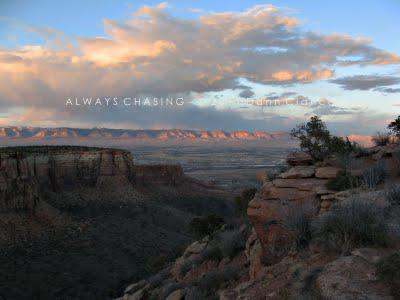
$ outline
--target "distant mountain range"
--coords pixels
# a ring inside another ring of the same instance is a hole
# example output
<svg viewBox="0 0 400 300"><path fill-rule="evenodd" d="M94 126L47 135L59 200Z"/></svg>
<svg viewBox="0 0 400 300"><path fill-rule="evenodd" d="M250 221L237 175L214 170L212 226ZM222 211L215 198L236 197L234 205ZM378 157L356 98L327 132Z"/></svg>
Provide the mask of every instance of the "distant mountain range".
<svg viewBox="0 0 400 300"><path fill-rule="evenodd" d="M170 140L203 141L208 140L215 141L219 140L224 141L256 140L273 141L283 140L288 141L291 135L287 132L280 132L270 133L263 131L250 131L242 130L234 131L210 130L163 129L138 129L140 130L126 129L94 128L89 129L83 128L70 128L66 127L52 128L29 127L12 126L8 127L0 127L0 140L13 140L18 143L26 141L38 141L42 140L55 141L64 139L67 140L71 139L97 141L104 139L108 141L165 141ZM350 140L358 143L364 146L372 146L371 136L367 135L362 135L350 134L348 136Z"/></svg>
<svg viewBox="0 0 400 300"><path fill-rule="evenodd" d="M289 138L289 134L284 132L274 133L270 133L262 131L232 131L230 132L218 130L209 131L199 130L171 129L151 130L112 129L104 128L80 129L82 128L68 128L64 127L60 128L19 127L0 127L0 138L24 139L25 138L43 139L64 138L91 138L96 139L100 138L115 139L133 139L156 140L182 139L205 140L209 139L240 140L266 140L285 139Z"/></svg>

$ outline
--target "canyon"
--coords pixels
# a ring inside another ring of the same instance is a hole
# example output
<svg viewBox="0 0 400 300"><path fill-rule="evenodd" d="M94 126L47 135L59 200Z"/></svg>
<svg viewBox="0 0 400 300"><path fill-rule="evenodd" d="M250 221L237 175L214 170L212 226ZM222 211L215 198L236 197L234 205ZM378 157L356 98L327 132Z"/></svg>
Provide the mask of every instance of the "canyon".
<svg viewBox="0 0 400 300"><path fill-rule="evenodd" d="M0 246L2 267L0 273L0 295L6 299L58 299L108 299L121 293L124 283L134 278L138 279L156 270L179 254L181 247L193 241L188 224L195 216L210 213L226 216L232 215L234 209L227 192L186 176L179 165L135 165L131 152L119 149L73 146L31 146L27 147L9 147L0 149Z"/></svg>

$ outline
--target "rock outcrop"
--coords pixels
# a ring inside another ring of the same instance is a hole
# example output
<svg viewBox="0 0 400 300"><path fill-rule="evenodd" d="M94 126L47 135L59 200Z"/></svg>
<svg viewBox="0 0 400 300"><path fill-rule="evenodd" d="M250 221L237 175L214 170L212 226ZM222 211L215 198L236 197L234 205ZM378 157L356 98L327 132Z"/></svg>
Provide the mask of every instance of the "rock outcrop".
<svg viewBox="0 0 400 300"><path fill-rule="evenodd" d="M317 168L310 164L310 155L298 151L293 154L289 154L287 161L292 167L272 181L266 182L255 196L250 202L247 211L248 216L253 225L259 239L262 250L262 260L267 264L274 264L287 255L291 241L291 237L282 224L290 206L295 206L310 205L319 207L320 197L334 192L326 190L327 179L317 178L316 173Z"/></svg>
<svg viewBox="0 0 400 300"><path fill-rule="evenodd" d="M157 165L153 166L141 165L134 165L131 153L125 150L100 148L58 146L50 147L45 145L44 147L21 147L0 149L0 211L24 209L32 210L35 206L40 197L40 191L47 190L55 192L72 190L83 187L93 187L99 190L113 190L136 185L156 185L161 184L174 185L183 181L184 177L182 168L177 165Z"/></svg>

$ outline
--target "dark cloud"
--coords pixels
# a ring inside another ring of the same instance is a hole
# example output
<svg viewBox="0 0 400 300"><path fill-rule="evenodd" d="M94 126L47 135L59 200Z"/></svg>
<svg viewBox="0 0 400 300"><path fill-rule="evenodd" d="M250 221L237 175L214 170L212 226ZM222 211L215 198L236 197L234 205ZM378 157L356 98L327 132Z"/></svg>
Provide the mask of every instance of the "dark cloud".
<svg viewBox="0 0 400 300"><path fill-rule="evenodd" d="M329 116L340 115L353 115L361 112L362 108L357 107L347 108L339 107L332 104L331 103L327 104L319 104L317 103L314 107L312 111L312 112L306 114L309 115Z"/></svg>
<svg viewBox="0 0 400 300"><path fill-rule="evenodd" d="M356 75L354 76L349 76L330 80L330 82L338 84L345 90L371 90L371 89L379 91L383 91L387 93L400 91L400 89L392 89L386 87L393 85L400 84L400 77L385 75Z"/></svg>
<svg viewBox="0 0 400 300"><path fill-rule="evenodd" d="M250 98L254 96L256 94L250 89L246 89L242 90L239 94L239 97L247 99L248 98Z"/></svg>
<svg viewBox="0 0 400 300"><path fill-rule="evenodd" d="M377 88L373 90L379 91L383 93L400 93L400 88L395 88L383 87L379 87L381 88Z"/></svg>

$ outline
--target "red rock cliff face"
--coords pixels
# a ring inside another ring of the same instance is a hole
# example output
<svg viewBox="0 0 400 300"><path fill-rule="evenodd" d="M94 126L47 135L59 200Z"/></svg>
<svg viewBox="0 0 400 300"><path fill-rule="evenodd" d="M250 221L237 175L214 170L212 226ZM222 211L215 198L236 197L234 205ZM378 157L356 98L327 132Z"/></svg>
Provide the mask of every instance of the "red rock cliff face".
<svg viewBox="0 0 400 300"><path fill-rule="evenodd" d="M119 177L129 179L133 165L131 154L128 151L106 150L70 151L64 151L45 153L31 153L27 154L21 153L16 153L2 154L0 157L0 164L1 176L5 179L11 180L18 177L35 177L40 184L49 184L54 190L65 187L77 185L82 183L87 184L96 185L105 177Z"/></svg>
<svg viewBox="0 0 400 300"><path fill-rule="evenodd" d="M133 180L133 161L130 153L125 151L102 149L96 150L41 151L36 152L12 151L8 151L4 153L0 153L0 210L4 211L12 209L22 209L34 207L38 197L38 190L41 188L48 188L54 191L79 187L84 185L89 186L100 187L106 184L130 184Z"/></svg>
<svg viewBox="0 0 400 300"><path fill-rule="evenodd" d="M47 148L43 147L27 148L22 147L16 150L11 149L0 151L0 212L24 209L33 209L39 200L40 191L46 189L56 192L70 190L83 187L91 187L105 192L129 186L133 187L137 185L146 186L161 184L173 185L181 183L185 179L182 168L178 165L134 165L131 153L124 150L76 147L68 147L64 148L54 147Z"/></svg>

